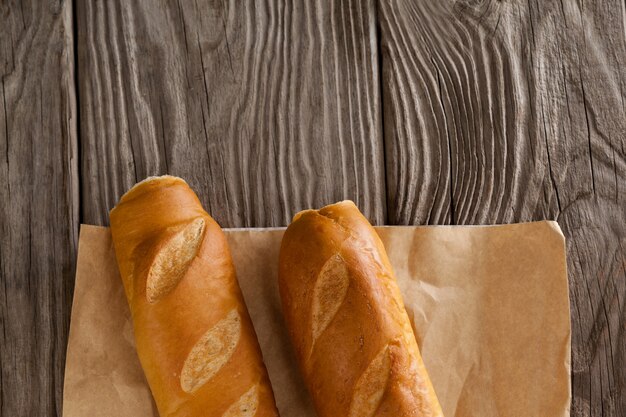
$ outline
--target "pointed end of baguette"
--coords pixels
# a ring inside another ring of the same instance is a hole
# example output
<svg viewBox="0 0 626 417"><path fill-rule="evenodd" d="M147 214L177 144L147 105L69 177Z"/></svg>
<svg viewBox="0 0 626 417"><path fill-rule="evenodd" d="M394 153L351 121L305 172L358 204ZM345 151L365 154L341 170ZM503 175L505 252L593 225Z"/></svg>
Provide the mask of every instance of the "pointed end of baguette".
<svg viewBox="0 0 626 417"><path fill-rule="evenodd" d="M325 216L324 212L325 213L334 209L349 206L356 207L356 204L351 200L344 200L327 205L319 209L309 209L303 210L295 214L292 219L292 223L300 219L301 217L310 213L313 213Z"/></svg>
<svg viewBox="0 0 626 417"><path fill-rule="evenodd" d="M168 184L180 183L188 186L187 182L183 179L179 177L168 175L164 175L162 176L150 176L139 182L134 185L120 197L118 204L109 211L110 217L115 212L117 207L123 202L142 194L144 189L149 189L159 185L164 186Z"/></svg>

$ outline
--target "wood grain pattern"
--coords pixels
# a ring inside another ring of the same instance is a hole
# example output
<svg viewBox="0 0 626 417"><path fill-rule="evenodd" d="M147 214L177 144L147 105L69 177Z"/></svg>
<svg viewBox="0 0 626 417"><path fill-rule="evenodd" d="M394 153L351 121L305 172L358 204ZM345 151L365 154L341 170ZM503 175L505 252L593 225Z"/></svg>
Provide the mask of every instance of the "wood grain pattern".
<svg viewBox="0 0 626 417"><path fill-rule="evenodd" d="M487 224L556 218L566 235L572 311L573 397L572 412L574 416L626 416L626 121L624 85L626 81L625 4L619 1L573 2L507 1L474 1L380 0L378 14L381 36L384 130L386 153L389 222L403 224Z"/></svg>
<svg viewBox="0 0 626 417"><path fill-rule="evenodd" d="M76 248L79 222L78 199L76 113L73 68L74 58L73 49L71 3L67 1L0 2L0 329L0 416L60 416L66 345L74 277Z"/></svg>
<svg viewBox="0 0 626 417"><path fill-rule="evenodd" d="M351 197L373 222L382 223L385 217L385 200L374 1L343 0L327 2L183 1L102 2L86 1L77 3L78 69L80 99L84 222L108 225L107 213L124 191L145 176L167 173L183 176L199 195L204 206L223 227L287 225L296 211Z"/></svg>
<svg viewBox="0 0 626 417"><path fill-rule="evenodd" d="M60 415L63 372L79 222L108 225L108 211L131 184L149 175L168 173L184 176L197 191L204 205L224 227L286 225L295 212L350 197L377 224L486 224L557 218L567 238L573 333L573 416L623 416L626 410L626 2L614 0L544 2L536 0L335 0L310 2L210 0L144 1L8 1L0 3L0 415Z"/></svg>

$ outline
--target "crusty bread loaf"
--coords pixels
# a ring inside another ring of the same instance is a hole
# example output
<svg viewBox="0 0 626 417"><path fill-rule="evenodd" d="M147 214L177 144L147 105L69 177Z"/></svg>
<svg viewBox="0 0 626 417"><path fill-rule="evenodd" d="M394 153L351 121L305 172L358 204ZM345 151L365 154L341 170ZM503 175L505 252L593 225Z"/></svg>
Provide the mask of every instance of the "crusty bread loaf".
<svg viewBox="0 0 626 417"><path fill-rule="evenodd" d="M441 409L423 363L392 269L381 241L373 228L352 202L344 201L318 210L307 210L297 214L285 233L280 250L279 271L279 285L284 315L302 373L320 417L442 416Z"/></svg>
<svg viewBox="0 0 626 417"><path fill-rule="evenodd" d="M166 176L149 178L138 184L125 194L110 214L112 236L116 255L133 319L137 351L157 406L160 416L247 417L277 416L273 395L254 330L241 294L225 237L220 227L203 209L196 195L181 178Z"/></svg>

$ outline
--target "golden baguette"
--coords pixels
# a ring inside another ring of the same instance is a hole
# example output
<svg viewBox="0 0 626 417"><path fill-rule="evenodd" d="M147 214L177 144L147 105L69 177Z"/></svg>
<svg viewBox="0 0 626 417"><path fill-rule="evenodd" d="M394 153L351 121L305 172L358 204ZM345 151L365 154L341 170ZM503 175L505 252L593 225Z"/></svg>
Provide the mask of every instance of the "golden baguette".
<svg viewBox="0 0 626 417"><path fill-rule="evenodd" d="M394 274L381 241L373 228L352 202L345 201L317 210L306 210L297 214L286 231L282 241L279 264L279 285L284 315L302 373L320 417L398 417L402 416L441 417L442 411L424 366Z"/></svg>
<svg viewBox="0 0 626 417"><path fill-rule="evenodd" d="M110 213L111 229L115 251L133 320L137 351L161 417L234 417L261 417L278 416L272 392L255 333L239 288L226 239L220 227L203 209L196 195L182 179L169 176L148 178L135 186L123 196L118 204Z"/></svg>

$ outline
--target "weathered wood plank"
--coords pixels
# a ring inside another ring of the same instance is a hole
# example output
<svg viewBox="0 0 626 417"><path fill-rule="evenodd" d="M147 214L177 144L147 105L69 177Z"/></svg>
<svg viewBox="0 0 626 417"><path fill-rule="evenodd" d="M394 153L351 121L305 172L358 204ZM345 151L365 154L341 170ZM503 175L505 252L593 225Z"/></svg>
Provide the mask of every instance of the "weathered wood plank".
<svg viewBox="0 0 626 417"><path fill-rule="evenodd" d="M424 223L483 224L557 218L567 240L572 315L573 393L573 416L626 416L626 115L625 106L626 62L625 15L623 2L468 1L379 0L378 16L381 32L384 131L387 173L388 213L390 223Z"/></svg>
<svg viewBox="0 0 626 417"><path fill-rule="evenodd" d="M71 2L67 1L0 2L0 366L0 416L61 416L63 376L79 222L78 197L76 117Z"/></svg>
<svg viewBox="0 0 626 417"><path fill-rule="evenodd" d="M150 175L168 173L183 176L198 193L203 204L223 227L286 225L296 211L351 197L375 223L384 222L385 200L374 1L345 0L326 2L249 1L78 2L77 13L82 160L84 222L108 225L108 213L122 193L136 181Z"/></svg>

